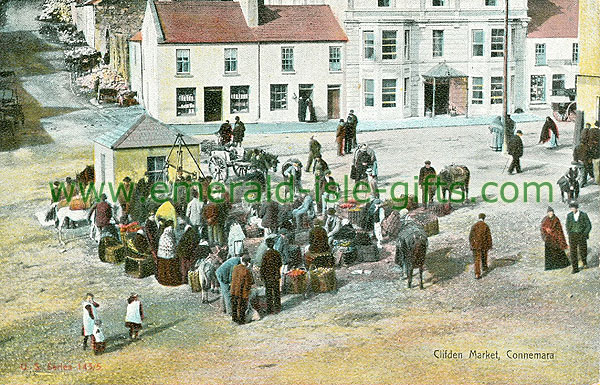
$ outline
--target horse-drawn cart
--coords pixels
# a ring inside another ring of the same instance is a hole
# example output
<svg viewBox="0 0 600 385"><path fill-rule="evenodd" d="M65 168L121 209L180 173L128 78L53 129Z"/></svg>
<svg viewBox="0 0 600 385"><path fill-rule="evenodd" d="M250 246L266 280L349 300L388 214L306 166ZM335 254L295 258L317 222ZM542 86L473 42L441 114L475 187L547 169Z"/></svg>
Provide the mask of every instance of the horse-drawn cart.
<svg viewBox="0 0 600 385"><path fill-rule="evenodd" d="M2 71L0 74L0 124L4 127L11 123L13 130L19 122L23 127L24 123L24 114L18 97L16 76L14 71Z"/></svg>
<svg viewBox="0 0 600 385"><path fill-rule="evenodd" d="M232 168L234 173L237 177L243 177L250 173L259 172L263 174L265 179L270 168L276 171L278 162L277 157L260 149L255 149L245 150L241 147L231 146L226 146L221 149L211 151L208 163L209 171L214 180L224 182L229 176L229 169Z"/></svg>
<svg viewBox="0 0 600 385"><path fill-rule="evenodd" d="M552 105L553 115L555 119L561 121L565 122L567 121L571 122L575 120L576 114L576 102L572 101L567 102L553 102Z"/></svg>

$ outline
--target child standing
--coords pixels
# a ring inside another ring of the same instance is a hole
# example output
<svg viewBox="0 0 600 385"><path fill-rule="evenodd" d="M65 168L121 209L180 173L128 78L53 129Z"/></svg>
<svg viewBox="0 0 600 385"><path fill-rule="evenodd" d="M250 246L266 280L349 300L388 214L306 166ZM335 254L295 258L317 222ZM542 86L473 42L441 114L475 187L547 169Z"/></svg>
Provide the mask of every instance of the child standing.
<svg viewBox="0 0 600 385"><path fill-rule="evenodd" d="M92 293L87 293L85 298L82 303L83 317L82 316L83 324L82 328L83 342L83 350L87 350L87 345L88 337L93 336L94 324L98 317L96 308L97 308L101 305L94 301L94 297Z"/></svg>
<svg viewBox="0 0 600 385"><path fill-rule="evenodd" d="M127 301L128 305L127 304L126 320L125 325L129 330L129 335L131 339L139 339L138 334L142 327L142 321L144 317L143 312L142 305L139 299L139 297L136 293L132 293Z"/></svg>
<svg viewBox="0 0 600 385"><path fill-rule="evenodd" d="M95 356L103 353L106 347L105 338L102 329L102 320L97 319L94 324L93 333L91 337L91 343Z"/></svg>

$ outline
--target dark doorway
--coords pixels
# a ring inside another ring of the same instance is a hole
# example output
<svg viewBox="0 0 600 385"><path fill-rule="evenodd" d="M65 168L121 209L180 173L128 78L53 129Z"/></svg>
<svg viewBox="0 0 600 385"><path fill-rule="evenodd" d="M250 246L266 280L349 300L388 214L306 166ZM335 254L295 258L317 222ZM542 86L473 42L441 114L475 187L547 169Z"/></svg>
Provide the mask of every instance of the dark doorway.
<svg viewBox="0 0 600 385"><path fill-rule="evenodd" d="M328 102L327 107L328 115L328 119L340 119L340 85L328 85Z"/></svg>
<svg viewBox="0 0 600 385"><path fill-rule="evenodd" d="M448 114L449 98L449 83L447 79L445 80L436 79L435 86L435 111L434 115L443 115ZM434 103L433 104L434 94L434 86L432 81L425 83L425 114L428 115L427 112L432 111Z"/></svg>
<svg viewBox="0 0 600 385"><path fill-rule="evenodd" d="M313 92L314 84L300 84L299 87L298 110L298 117L299 121L303 122L309 120L309 116L307 116L308 112L308 101L309 97L312 101L313 96Z"/></svg>
<svg viewBox="0 0 600 385"><path fill-rule="evenodd" d="M206 122L215 121L222 121L222 87L205 87L204 90L204 119Z"/></svg>

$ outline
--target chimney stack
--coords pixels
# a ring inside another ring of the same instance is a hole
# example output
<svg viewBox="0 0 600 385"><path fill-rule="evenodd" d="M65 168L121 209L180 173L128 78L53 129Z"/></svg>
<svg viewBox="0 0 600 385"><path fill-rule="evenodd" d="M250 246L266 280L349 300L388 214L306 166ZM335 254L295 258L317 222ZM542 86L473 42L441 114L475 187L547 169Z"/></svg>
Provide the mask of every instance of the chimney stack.
<svg viewBox="0 0 600 385"><path fill-rule="evenodd" d="M247 23L249 27L254 27L258 26L259 22L259 4L258 0L238 0Z"/></svg>

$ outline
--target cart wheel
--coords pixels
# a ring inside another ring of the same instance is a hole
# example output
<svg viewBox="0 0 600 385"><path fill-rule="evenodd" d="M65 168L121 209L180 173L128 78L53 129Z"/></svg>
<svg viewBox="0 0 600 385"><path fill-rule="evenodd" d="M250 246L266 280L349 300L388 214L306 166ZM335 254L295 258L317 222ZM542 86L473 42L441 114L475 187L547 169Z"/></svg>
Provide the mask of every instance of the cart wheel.
<svg viewBox="0 0 600 385"><path fill-rule="evenodd" d="M223 182L227 179L228 175L228 167L224 159L217 157L211 157L209 160L209 171L215 181Z"/></svg>
<svg viewBox="0 0 600 385"><path fill-rule="evenodd" d="M236 176L245 176L248 172L248 167L245 165L243 165L233 164L233 170Z"/></svg>

